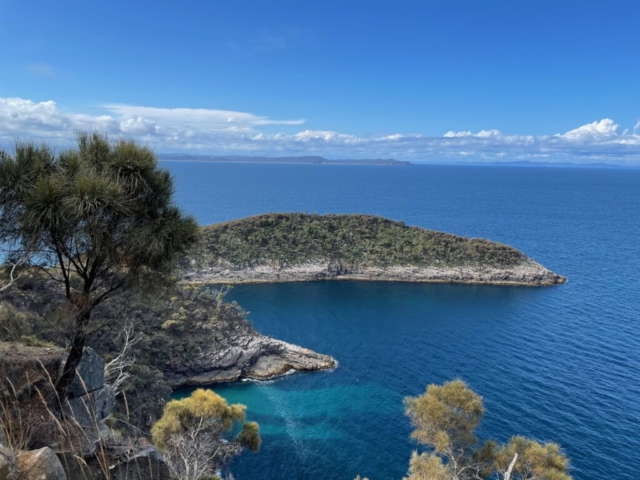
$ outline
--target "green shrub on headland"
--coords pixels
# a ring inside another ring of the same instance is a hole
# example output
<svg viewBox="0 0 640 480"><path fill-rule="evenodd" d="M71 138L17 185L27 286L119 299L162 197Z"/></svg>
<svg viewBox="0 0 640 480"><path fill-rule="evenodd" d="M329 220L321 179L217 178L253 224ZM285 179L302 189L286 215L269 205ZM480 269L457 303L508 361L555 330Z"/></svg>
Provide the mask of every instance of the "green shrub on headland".
<svg viewBox="0 0 640 480"><path fill-rule="evenodd" d="M256 266L262 263L278 263L283 267L314 261L328 261L350 265L383 267L392 265L431 266L441 267L482 265L500 268L515 266L528 259L523 253L509 246L481 239L473 239L420 228L407 226L403 223L369 215L324 215L297 213L271 213L209 226L202 229L202 243L193 251L192 258L205 262L221 260L244 267Z"/></svg>

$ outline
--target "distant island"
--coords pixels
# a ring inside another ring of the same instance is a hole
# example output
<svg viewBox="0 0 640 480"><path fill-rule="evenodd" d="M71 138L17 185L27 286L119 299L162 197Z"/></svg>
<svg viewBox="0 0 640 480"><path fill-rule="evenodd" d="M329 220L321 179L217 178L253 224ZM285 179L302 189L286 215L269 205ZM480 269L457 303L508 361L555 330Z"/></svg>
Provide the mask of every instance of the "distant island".
<svg viewBox="0 0 640 480"><path fill-rule="evenodd" d="M240 163L257 163L268 164L272 163L301 164L345 165L368 165L391 166L409 166L413 163L406 161L400 161L392 159L354 159L332 160L317 156L290 156L278 157L244 156L239 155L225 156L203 155L179 154L163 154L159 156L161 160L186 161L221 162Z"/></svg>
<svg viewBox="0 0 640 480"><path fill-rule="evenodd" d="M201 231L201 240L184 261L182 278L184 282L196 284L224 284L267 283L324 280L358 280L543 286L565 283L566 278L551 271L510 246L482 239L474 239L408 226L403 223L375 216L361 215L324 215L297 213L271 213L204 227Z"/></svg>

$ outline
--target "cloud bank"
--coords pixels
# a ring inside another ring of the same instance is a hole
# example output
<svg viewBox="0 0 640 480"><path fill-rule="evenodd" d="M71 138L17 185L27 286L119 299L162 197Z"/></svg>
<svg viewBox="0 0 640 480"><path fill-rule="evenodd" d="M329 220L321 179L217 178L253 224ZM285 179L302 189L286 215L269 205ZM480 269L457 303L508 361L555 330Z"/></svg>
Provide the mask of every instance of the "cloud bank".
<svg viewBox="0 0 640 480"><path fill-rule="evenodd" d="M640 120L632 129L623 129L611 119L607 118L580 126L567 132L547 135L507 135L498 130L464 131L448 131L441 136L395 133L367 136L361 136L334 131L304 129L304 119L276 120L253 113L208 109L175 108L171 109L117 104L108 104L100 107L100 114L64 111L53 101L36 102L25 99L0 97L0 140L5 143L17 138L43 139L63 144L71 143L77 130L97 130L111 135L131 137L149 144L160 152L180 152L224 154L283 155L321 155L333 158L391 158L430 161L469 161L532 160L553 162L572 161L589 163L600 162L640 165Z"/></svg>

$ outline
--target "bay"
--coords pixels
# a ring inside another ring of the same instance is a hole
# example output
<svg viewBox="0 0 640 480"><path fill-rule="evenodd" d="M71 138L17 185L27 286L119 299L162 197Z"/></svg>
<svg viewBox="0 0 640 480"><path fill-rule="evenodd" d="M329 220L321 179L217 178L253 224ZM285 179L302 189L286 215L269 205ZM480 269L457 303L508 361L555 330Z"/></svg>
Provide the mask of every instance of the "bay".
<svg viewBox="0 0 640 480"><path fill-rule="evenodd" d="M243 455L232 465L236 479L352 479L357 473L375 479L400 479L405 473L412 450L420 447L409 440L410 425L403 411L403 397L422 393L428 384L460 377L483 396L487 410L480 435L505 441L514 433L561 443L571 459L575 479L635 478L640 470L640 276L640 170L574 168L437 166L389 167L300 165L215 164L200 162L163 162L176 178L178 203L203 225L267 212L364 213L384 216L410 224L472 237L482 237L511 244L553 270L570 278L567 284L550 288L339 282L238 286L228 296L250 311L250 317L260 332L334 356L341 363L335 371L292 375L270 382L246 382L213 387L230 401L247 404L249 418L260 422L264 443L260 453Z"/></svg>

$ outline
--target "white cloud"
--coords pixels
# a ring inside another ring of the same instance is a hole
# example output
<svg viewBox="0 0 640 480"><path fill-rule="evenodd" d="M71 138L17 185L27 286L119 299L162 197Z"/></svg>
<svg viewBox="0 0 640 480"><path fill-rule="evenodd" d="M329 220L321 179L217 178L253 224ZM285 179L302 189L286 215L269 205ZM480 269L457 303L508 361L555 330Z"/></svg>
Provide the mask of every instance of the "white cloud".
<svg viewBox="0 0 640 480"><path fill-rule="evenodd" d="M276 120L252 113L213 109L161 108L115 104L102 105L102 113L96 115L80 112L69 112L62 109L53 101L36 102L19 98L0 98L0 140L5 142L16 137L53 140L57 142L72 142L76 130L95 130L132 137L147 143L159 151L192 151L196 153L245 153L271 155L321 155L345 158L391 158L423 160L470 159L474 160L541 159L548 161L579 161L588 162L605 161L640 165L640 121L631 129L624 130L612 120L607 118L589 123L563 133L544 135L509 135L496 130L466 131L448 131L441 136L426 136L418 134L398 133L362 136L330 130L294 129L305 120Z"/></svg>
<svg viewBox="0 0 640 480"><path fill-rule="evenodd" d="M296 141L309 142L318 141L331 144L344 144L357 143L361 141L357 136L353 135L343 134L333 131L324 131L304 130L292 136Z"/></svg>
<svg viewBox="0 0 640 480"><path fill-rule="evenodd" d="M214 129L227 129L231 127L238 127L242 128L269 125L300 125L306 121L302 119L294 120L272 120L267 117L255 115L250 113L223 110L183 108L160 108L114 104L109 104L102 106L108 111L120 117L127 118L143 118L161 123L170 123L175 126L193 126L206 127Z"/></svg>
<svg viewBox="0 0 640 480"><path fill-rule="evenodd" d="M119 125L121 131L126 134L131 135L144 135L155 134L157 129L157 125L155 121L151 120L141 117L130 117L121 121Z"/></svg>
<svg viewBox="0 0 640 480"><path fill-rule="evenodd" d="M561 136L569 140L576 141L597 141L606 138L610 138L618 136L619 126L612 119L606 118L601 120L590 123L569 131L562 135Z"/></svg>
<svg viewBox="0 0 640 480"><path fill-rule="evenodd" d="M457 132L453 131L449 131L444 134L444 138L462 138L466 137L483 138L498 138L502 136L502 133L498 130L482 130L477 133L473 133L469 131L463 131Z"/></svg>

